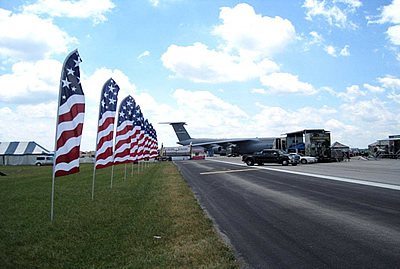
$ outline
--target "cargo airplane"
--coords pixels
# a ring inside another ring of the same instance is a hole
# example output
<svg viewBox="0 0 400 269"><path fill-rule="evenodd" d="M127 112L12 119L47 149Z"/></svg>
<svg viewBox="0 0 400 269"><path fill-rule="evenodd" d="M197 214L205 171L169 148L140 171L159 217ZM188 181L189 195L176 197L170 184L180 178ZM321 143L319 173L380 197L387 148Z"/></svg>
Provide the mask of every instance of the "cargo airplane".
<svg viewBox="0 0 400 269"><path fill-rule="evenodd" d="M185 146L189 146L190 144L194 147L203 147L206 151L211 152L218 154L222 154L227 152L233 154L246 154L251 153L265 149L277 148L281 148L281 139L272 137L270 138L233 138L227 139L205 138L192 138L187 131L184 126L187 123L183 122L163 122L159 124L168 124L172 126L175 132L179 141L178 144Z"/></svg>

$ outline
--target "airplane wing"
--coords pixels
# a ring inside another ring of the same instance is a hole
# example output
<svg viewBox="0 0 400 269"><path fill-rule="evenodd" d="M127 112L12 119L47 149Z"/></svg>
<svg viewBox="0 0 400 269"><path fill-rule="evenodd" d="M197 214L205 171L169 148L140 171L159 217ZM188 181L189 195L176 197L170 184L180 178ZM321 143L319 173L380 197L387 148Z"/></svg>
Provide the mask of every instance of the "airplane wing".
<svg viewBox="0 0 400 269"><path fill-rule="evenodd" d="M196 146L209 147L217 145L224 147L234 144L236 144L251 141L255 139L244 138L242 139L238 138L240 139L223 139L219 140L196 143L197 142L192 143L192 146Z"/></svg>

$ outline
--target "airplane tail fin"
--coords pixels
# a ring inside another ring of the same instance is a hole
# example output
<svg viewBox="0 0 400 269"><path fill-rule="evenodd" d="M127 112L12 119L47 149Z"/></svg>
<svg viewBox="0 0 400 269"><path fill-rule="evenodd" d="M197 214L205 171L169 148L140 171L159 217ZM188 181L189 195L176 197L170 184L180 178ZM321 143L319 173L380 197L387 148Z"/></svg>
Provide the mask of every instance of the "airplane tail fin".
<svg viewBox="0 0 400 269"><path fill-rule="evenodd" d="M179 141L183 141L186 140L191 139L190 135L189 134L185 128L185 127L183 126L187 124L184 122L167 122L161 124L168 124L172 125L173 128L176 134Z"/></svg>

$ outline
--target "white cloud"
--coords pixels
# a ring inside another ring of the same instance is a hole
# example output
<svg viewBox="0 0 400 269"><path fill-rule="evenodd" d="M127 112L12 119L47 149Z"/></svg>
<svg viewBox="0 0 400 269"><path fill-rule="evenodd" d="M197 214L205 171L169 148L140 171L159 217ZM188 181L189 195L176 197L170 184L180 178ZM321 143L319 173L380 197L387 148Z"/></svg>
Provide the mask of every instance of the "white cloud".
<svg viewBox="0 0 400 269"><path fill-rule="evenodd" d="M36 104L52 98L57 98L59 84L59 80L61 72L62 64L55 60L41 60L34 63L20 62L13 65L11 74L7 74L0 76L0 84L3 88L0 92L0 96L1 102L8 103L25 103Z"/></svg>
<svg viewBox="0 0 400 269"><path fill-rule="evenodd" d="M385 6L381 9L382 11L380 15L378 20L369 20L368 23L377 23L381 24L388 23L397 24L397 25L389 27L387 32L385 33L387 34L390 41L395 45L400 45L400 24L400 11L400 0L393 0L393 2L389 5Z"/></svg>
<svg viewBox="0 0 400 269"><path fill-rule="evenodd" d="M325 46L324 50L330 55L333 57L337 57L336 52L336 48L330 45L331 46Z"/></svg>
<svg viewBox="0 0 400 269"><path fill-rule="evenodd" d="M391 127L391 130L394 127L399 126L400 120L398 116L390 111L385 105L385 103L376 98L366 101L361 101L357 103L352 104L351 106L347 105L342 105L341 108L346 114L347 116L355 122L361 122L369 124L374 124L373 127L369 125L368 129L378 129L384 127L387 129L387 127Z"/></svg>
<svg viewBox="0 0 400 269"><path fill-rule="evenodd" d="M47 104L43 103L35 105L21 105L13 109L9 107L4 107L0 109L0 127L0 141L35 141L49 150L53 150L55 136L54 138L55 123L56 125L55 117L57 109L57 105L56 102L51 102Z"/></svg>
<svg viewBox="0 0 400 269"><path fill-rule="evenodd" d="M324 41L325 41L323 37L321 35L314 31L313 31L308 34L311 36L311 40L305 42L305 50L309 50L310 49L309 47L313 45L319 46L323 45Z"/></svg>
<svg viewBox="0 0 400 269"><path fill-rule="evenodd" d="M346 92L341 92L337 93L337 96L343 99L344 101L352 103L359 97L367 95L366 94L366 93L360 89L358 85L354 85L346 88Z"/></svg>
<svg viewBox="0 0 400 269"><path fill-rule="evenodd" d="M265 89L261 88L259 88L255 89L257 88L251 90L252 93L266 94L266 93Z"/></svg>
<svg viewBox="0 0 400 269"><path fill-rule="evenodd" d="M340 2L348 5L348 8L353 9L358 8L362 6L362 2L358 0L336 0L333 2Z"/></svg>
<svg viewBox="0 0 400 269"><path fill-rule="evenodd" d="M391 89L391 93L389 93L387 97L397 103L400 103L400 79L387 75L389 76L387 76L383 78L378 78L378 80L382 85L382 87L389 89Z"/></svg>
<svg viewBox="0 0 400 269"><path fill-rule="evenodd" d="M345 124L336 119L329 119L325 124L325 128L326 128L332 132L335 133L339 133L344 134L353 133L358 130L358 128L354 126Z"/></svg>
<svg viewBox="0 0 400 269"><path fill-rule="evenodd" d="M268 72L279 71L279 67L273 62L267 59L257 63L250 61L245 61L236 56L233 56L226 53L213 50L209 50L206 46L200 43L196 43L192 46L182 47L175 45L171 45L165 53L163 54L161 59L165 67L176 73L177 77L187 78L196 82L219 82L242 81L250 80L258 77Z"/></svg>
<svg viewBox="0 0 400 269"><path fill-rule="evenodd" d="M13 14L9 11L0 8L0 57L6 59L13 61L33 61L47 58L54 54L67 52L67 45L77 40L69 37L67 33L58 28L50 19L42 19L35 15Z"/></svg>
<svg viewBox="0 0 400 269"><path fill-rule="evenodd" d="M303 6L306 10L307 8L306 19L312 21L314 17L321 16L327 20L330 25L334 25L341 28L350 28L354 29L358 27L352 22L348 20L348 15L352 14L358 8L363 4L359 1L345 0L328 1L324 0L305 0Z"/></svg>
<svg viewBox="0 0 400 269"><path fill-rule="evenodd" d="M270 75L265 75L260 78L261 83L268 88L269 92L277 94L293 94L312 95L317 93L317 91L311 84L299 81L297 76L291 74L285 73L274 73Z"/></svg>
<svg viewBox="0 0 400 269"><path fill-rule="evenodd" d="M325 106L322 108L318 108L306 107L300 108L294 111L290 110L286 110L280 107L264 106L258 103L257 106L262 109L258 114L254 116L249 124L254 135L263 136L279 136L281 134L302 129L319 128L323 128L325 120L325 118L337 113L337 110ZM268 125L268 129L264 127Z"/></svg>
<svg viewBox="0 0 400 269"><path fill-rule="evenodd" d="M241 57L257 60L264 57L271 57L277 52L281 51L286 45L295 40L296 36L294 27L290 21L277 16L273 18L256 14L252 6L242 3L233 8L225 7L221 8L220 17L223 23L215 28L213 33L223 38L226 43L223 49L229 52L233 51L237 51Z"/></svg>
<svg viewBox="0 0 400 269"><path fill-rule="evenodd" d="M350 56L349 45L345 45L345 47L341 50L340 54L343 56Z"/></svg>
<svg viewBox="0 0 400 269"><path fill-rule="evenodd" d="M314 42L312 43L315 43L319 44L323 42L324 40L324 39L321 35L314 31L313 31L309 33L313 38Z"/></svg>
<svg viewBox="0 0 400 269"><path fill-rule="evenodd" d="M159 2L161 1L158 0L149 0L150 3L155 7L159 6Z"/></svg>
<svg viewBox="0 0 400 269"><path fill-rule="evenodd" d="M389 76L387 76L383 78L378 78L378 80L382 85L385 88L389 88L395 90L400 90L400 79L387 75Z"/></svg>
<svg viewBox="0 0 400 269"><path fill-rule="evenodd" d="M381 88L382 87L373 86L369 84L365 83L364 85L363 83L364 88L368 89L370 92L375 93L381 93L385 92L385 89Z"/></svg>
<svg viewBox="0 0 400 269"><path fill-rule="evenodd" d="M47 14L53 17L85 18L92 18L94 25L105 21L108 19L104 15L104 13L108 12L116 6L112 1L108 0L88 0L72 1L50 0L38 0L35 4L23 6L24 13L29 14Z"/></svg>
<svg viewBox="0 0 400 269"><path fill-rule="evenodd" d="M188 126L187 129L193 137L211 137L220 138L245 137L248 133L248 129L243 127L243 123L249 126L248 119L248 115L237 106L226 102L208 91L192 91L181 89L176 89L173 94L173 98L177 101L173 108L163 105L152 104L153 110L159 110L155 113L151 112L152 117L155 122L182 121L187 122ZM175 145L177 140L171 126L165 127L158 124L157 131L160 136L160 141L164 141L164 145ZM161 127L164 132L158 132ZM197 130L192 133L191 130Z"/></svg>
<svg viewBox="0 0 400 269"><path fill-rule="evenodd" d="M389 93L387 97L390 99L391 99L395 102L400 104L400 94L396 94L395 92L391 92L393 93Z"/></svg>
<svg viewBox="0 0 400 269"><path fill-rule="evenodd" d="M397 26L393 26L389 27L387 33L388 37L393 44L396 45L400 45L400 25L395 25Z"/></svg>
<svg viewBox="0 0 400 269"><path fill-rule="evenodd" d="M386 23L390 22L388 23L400 24L400 0L393 0L393 1L390 5L386 6L385 6L381 9L382 11L379 17L380 17L380 19L376 21L371 21L369 22L375 23L379 23L381 24Z"/></svg>
<svg viewBox="0 0 400 269"><path fill-rule="evenodd" d="M211 93L207 91L197 91L193 92L182 89L179 89L174 92L173 96L176 100L178 105L181 110L185 110L185 112L190 114L196 111L202 111L201 116L205 121L205 122L212 123L213 126L218 126L223 122L219 120L220 117L228 119L230 118L233 120L239 118L245 119L248 117L246 113L240 109L237 105L232 105L217 97ZM196 104L197 105L193 106L193 100L196 100ZM215 113L217 109L219 112Z"/></svg>
<svg viewBox="0 0 400 269"><path fill-rule="evenodd" d="M144 52L138 56L138 60L139 60L143 57L148 56L150 55L149 51L146 51Z"/></svg>
<svg viewBox="0 0 400 269"><path fill-rule="evenodd" d="M237 81L247 81L259 77L264 74L278 71L279 67L276 63L270 60L270 57L283 49L286 45L295 40L296 36L294 28L290 21L277 17L273 18L257 15L252 7L247 4L240 4L233 8L222 7L220 15L222 24L214 28L213 34L221 37L225 42L217 49L209 49L206 45L196 42L191 46L183 47L175 45L171 45L163 55L162 59L164 66L174 72L177 77L187 78L196 82L204 82L215 83Z"/></svg>
<svg viewBox="0 0 400 269"><path fill-rule="evenodd" d="M364 138L359 134L363 133L364 136L365 132L361 132L359 127L353 125L349 125L342 122L336 119L329 119L324 125L325 129L330 131L331 132L331 136L332 142L337 141L348 143L349 146L356 144L360 144L360 140ZM366 148L366 145L362 146Z"/></svg>

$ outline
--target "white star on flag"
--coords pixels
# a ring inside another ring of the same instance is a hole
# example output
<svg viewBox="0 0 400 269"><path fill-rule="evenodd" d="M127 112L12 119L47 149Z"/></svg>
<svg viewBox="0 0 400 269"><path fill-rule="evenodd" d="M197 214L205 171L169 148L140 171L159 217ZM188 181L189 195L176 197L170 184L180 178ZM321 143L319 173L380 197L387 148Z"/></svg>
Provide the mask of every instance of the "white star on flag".
<svg viewBox="0 0 400 269"><path fill-rule="evenodd" d="M68 77L66 77L65 80L62 80L63 86L64 87L70 88L69 87L69 85L72 83L68 81Z"/></svg>

